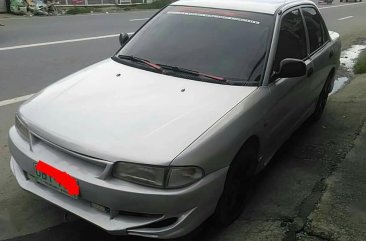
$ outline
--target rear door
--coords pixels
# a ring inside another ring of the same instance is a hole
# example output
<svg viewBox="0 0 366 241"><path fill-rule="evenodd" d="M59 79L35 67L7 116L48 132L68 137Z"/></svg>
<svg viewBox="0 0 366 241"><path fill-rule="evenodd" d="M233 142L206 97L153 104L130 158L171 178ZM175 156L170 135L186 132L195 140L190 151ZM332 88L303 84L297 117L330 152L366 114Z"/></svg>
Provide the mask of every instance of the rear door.
<svg viewBox="0 0 366 241"><path fill-rule="evenodd" d="M329 46L331 44L329 34L323 20L321 16L314 6L307 6L301 8L303 17L305 22L309 45L310 55L310 59L313 63L313 69L312 78L309 79L310 83L310 91L309 93L312 101L316 101L320 93L331 70L332 66L332 58L336 58L333 51Z"/></svg>

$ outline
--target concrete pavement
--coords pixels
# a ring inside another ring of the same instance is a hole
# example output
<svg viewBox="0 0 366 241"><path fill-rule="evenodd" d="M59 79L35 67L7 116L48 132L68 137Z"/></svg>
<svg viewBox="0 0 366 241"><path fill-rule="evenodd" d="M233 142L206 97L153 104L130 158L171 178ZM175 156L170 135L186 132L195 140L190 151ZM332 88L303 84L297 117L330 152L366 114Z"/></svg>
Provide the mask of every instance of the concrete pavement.
<svg viewBox="0 0 366 241"><path fill-rule="evenodd" d="M366 75L362 75L356 77L346 89L332 99L333 103L343 103L347 101L357 102L363 105L360 109L360 120L363 124L355 135L354 146L344 159L338 166L336 171L325 181L326 189L320 201L315 209L308 218L305 228L305 233L318 237L322 240L366 240L366 139L366 126L364 120L366 117Z"/></svg>

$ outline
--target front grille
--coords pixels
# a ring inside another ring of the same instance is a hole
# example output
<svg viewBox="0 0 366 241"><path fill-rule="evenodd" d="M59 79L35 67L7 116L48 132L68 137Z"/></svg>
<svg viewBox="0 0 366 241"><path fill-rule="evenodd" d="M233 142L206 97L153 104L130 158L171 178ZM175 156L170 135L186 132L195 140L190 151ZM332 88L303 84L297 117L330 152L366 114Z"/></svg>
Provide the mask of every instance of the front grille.
<svg viewBox="0 0 366 241"><path fill-rule="evenodd" d="M95 167L100 171L97 175L97 178L100 179L104 180L109 177L110 174L113 166L113 162L108 161L90 156L77 152L70 150L52 142L47 140L44 138L32 132L31 133L31 141L32 139L31 145L35 143L39 142L57 151L61 152L66 153L66 154L76 158L76 160L83 161L94 166Z"/></svg>
<svg viewBox="0 0 366 241"><path fill-rule="evenodd" d="M36 137L39 140L37 141L41 141L51 147L57 150L61 151L70 155L89 162L96 165L105 167L107 165L111 163L111 162L101 159L90 156L77 152L70 150L54 143L43 138L36 134L32 133L32 136Z"/></svg>

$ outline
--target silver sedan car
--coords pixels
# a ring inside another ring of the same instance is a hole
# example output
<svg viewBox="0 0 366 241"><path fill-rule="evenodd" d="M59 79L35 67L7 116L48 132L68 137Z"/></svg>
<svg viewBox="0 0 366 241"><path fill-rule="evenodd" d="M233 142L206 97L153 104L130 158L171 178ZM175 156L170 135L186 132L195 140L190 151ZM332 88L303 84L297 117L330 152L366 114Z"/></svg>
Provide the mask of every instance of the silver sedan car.
<svg viewBox="0 0 366 241"><path fill-rule="evenodd" d="M11 170L22 188L115 234L141 236L168 239L186 235L211 216L217 225L227 226L239 216L245 205L254 175L265 167L283 142L307 119L318 120L323 112L339 61L341 44L337 33L329 32L317 8L312 1L256 0L186 0L173 3L160 11L132 36L120 34L121 48L114 56L71 75L42 90L21 106L16 114L15 125L9 131L9 145L11 152Z"/></svg>

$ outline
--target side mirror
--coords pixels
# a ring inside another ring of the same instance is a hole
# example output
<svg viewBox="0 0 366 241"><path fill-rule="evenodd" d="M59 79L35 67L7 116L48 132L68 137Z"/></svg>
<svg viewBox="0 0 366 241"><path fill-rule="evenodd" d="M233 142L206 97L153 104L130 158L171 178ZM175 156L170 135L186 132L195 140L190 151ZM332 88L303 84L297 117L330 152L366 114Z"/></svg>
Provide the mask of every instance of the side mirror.
<svg viewBox="0 0 366 241"><path fill-rule="evenodd" d="M129 35L126 33L121 33L119 36L119 41L121 46L123 46L129 39Z"/></svg>
<svg viewBox="0 0 366 241"><path fill-rule="evenodd" d="M282 60L280 64L280 70L272 76L272 79L279 78L287 78L300 77L306 75L307 69L306 65L304 61L297 59L287 58L283 60Z"/></svg>

